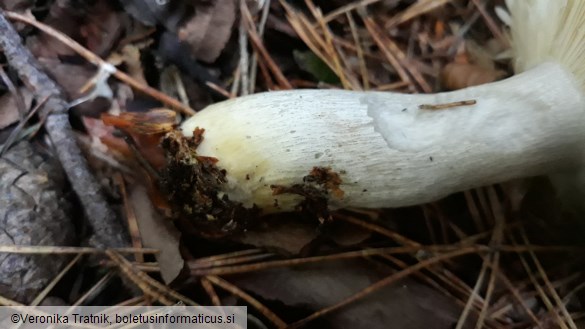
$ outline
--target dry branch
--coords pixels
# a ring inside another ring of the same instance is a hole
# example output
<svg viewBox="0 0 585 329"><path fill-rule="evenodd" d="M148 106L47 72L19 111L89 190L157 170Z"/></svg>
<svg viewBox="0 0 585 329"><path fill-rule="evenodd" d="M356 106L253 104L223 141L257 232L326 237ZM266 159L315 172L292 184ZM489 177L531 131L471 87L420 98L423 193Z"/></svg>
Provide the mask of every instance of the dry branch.
<svg viewBox="0 0 585 329"><path fill-rule="evenodd" d="M20 78L36 95L38 100L48 98L41 111L41 115L47 117L45 127L54 146L57 155L63 167L72 186L82 205L87 218L93 229L96 239L96 243L106 247L121 247L127 245L127 238L124 228L107 202L99 184L90 171L87 162L77 144L76 139L69 122L67 103L59 86L43 72L33 55L23 45L20 37L5 17L2 10L0 13L0 30L3 34L0 38L0 49L4 54L10 64L18 73Z"/></svg>

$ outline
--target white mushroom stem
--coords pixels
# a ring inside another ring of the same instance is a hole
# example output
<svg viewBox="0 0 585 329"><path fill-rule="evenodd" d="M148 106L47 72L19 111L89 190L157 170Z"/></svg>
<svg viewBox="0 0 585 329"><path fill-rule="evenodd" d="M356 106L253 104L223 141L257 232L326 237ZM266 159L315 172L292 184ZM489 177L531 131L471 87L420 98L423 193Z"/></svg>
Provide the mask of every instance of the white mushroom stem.
<svg viewBox="0 0 585 329"><path fill-rule="evenodd" d="M538 45L537 60L531 60L527 51L518 51L517 63L525 72L503 81L453 92L427 95L414 95L380 92L358 92L334 90L303 90L262 93L212 105L185 122L180 129L189 137L196 127L205 129L204 140L197 150L198 154L217 158L219 167L226 170L228 181L219 192L249 207L255 204L266 212L290 210L302 200L301 196L289 194L274 195L270 185L290 186L301 183L314 167L329 168L340 175L343 197L328 197L331 207L399 207L429 202L453 193L471 188L582 165L585 151L585 105L583 69L585 17L573 15L571 11L585 12L585 1L522 0L511 5L512 14L534 25L537 20L529 15L534 11L537 18L544 15L556 15L555 24L573 25L572 29L555 25L549 27L554 33L523 28L515 34L530 34ZM556 41L567 40L566 33L577 38L578 45L566 44L563 51ZM551 50L547 54L537 33L554 36L545 40ZM574 19L561 19L572 14Z"/></svg>

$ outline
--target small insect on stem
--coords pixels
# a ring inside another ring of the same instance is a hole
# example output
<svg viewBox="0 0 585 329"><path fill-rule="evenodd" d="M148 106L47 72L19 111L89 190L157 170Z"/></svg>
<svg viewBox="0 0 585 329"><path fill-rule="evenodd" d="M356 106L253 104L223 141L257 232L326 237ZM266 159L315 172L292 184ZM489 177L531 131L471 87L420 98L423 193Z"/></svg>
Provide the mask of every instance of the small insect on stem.
<svg viewBox="0 0 585 329"><path fill-rule="evenodd" d="M465 100L463 101L453 102L449 103L439 104L423 104L419 105L419 109L424 110L438 110L462 106L474 105L478 102L475 100Z"/></svg>

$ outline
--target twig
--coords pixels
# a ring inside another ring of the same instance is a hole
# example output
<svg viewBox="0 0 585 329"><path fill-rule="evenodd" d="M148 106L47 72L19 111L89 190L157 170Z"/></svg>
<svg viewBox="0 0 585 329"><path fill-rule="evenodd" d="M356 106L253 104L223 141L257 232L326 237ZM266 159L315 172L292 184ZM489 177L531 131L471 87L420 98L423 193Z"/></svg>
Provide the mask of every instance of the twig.
<svg viewBox="0 0 585 329"><path fill-rule="evenodd" d="M25 305L12 300L4 297L2 296L0 296L0 305L5 306L25 306Z"/></svg>
<svg viewBox="0 0 585 329"><path fill-rule="evenodd" d="M385 35L378 25L374 21L372 18L362 15L362 19L372 38L384 53L403 81L416 82L425 93L429 93L433 90L415 66L410 63L406 55L398 46L395 42Z"/></svg>
<svg viewBox="0 0 585 329"><path fill-rule="evenodd" d="M57 284L81 258L84 255L79 254L71 260L58 274L35 298L28 306L38 306L47 296Z"/></svg>
<svg viewBox="0 0 585 329"><path fill-rule="evenodd" d="M410 85L412 82L410 77L402 66L400 62L395 54L387 45L382 39L381 35L377 29L375 23L370 18L366 17L362 17L365 25L375 43L377 44L381 51L385 56L388 61L392 66L403 82L407 82Z"/></svg>
<svg viewBox="0 0 585 329"><path fill-rule="evenodd" d="M108 63L69 37L47 25L23 15L14 12L2 11L3 15L10 19L19 21L31 25L48 34L66 45L93 64L99 67ZM139 91L150 96L175 109L183 113L190 115L195 114L195 111L189 107L161 92L134 79L120 70L114 70L113 75L121 81L129 85Z"/></svg>
<svg viewBox="0 0 585 329"><path fill-rule="evenodd" d="M336 215L335 219L340 219L345 221L388 237L394 241L405 245L417 247L422 245L420 243L407 239L388 229L372 223L365 222L349 216L342 216ZM449 274L451 273L446 268L442 267L443 268L430 268L427 270L431 273L444 284L450 286L457 292L470 295L471 291L465 284L457 284L462 283L455 280L450 280ZM465 303L452 295L445 290L441 283L437 283L429 277L426 276L425 273L416 273L415 276L420 277L432 286L446 295L455 298L456 302L466 305ZM405 269L409 266L404 262L390 255L379 255L382 257L389 260L397 265L402 269ZM479 313L480 312L474 308L479 308L484 305L481 300L475 299L473 312ZM453 274L452 278L456 278Z"/></svg>
<svg viewBox="0 0 585 329"><path fill-rule="evenodd" d="M361 42L355 21L350 13L346 13L346 14L354 41L359 61L359 65L362 81L362 85L364 90L369 90L370 88L368 75L367 68L364 56L364 52L362 47Z"/></svg>
<svg viewBox="0 0 585 329"><path fill-rule="evenodd" d="M249 72L249 62L248 43L245 20L243 16L244 10L248 10L245 0L240 0L240 7L241 13L239 29L238 28L239 53L240 57L239 62L239 66L241 74L240 87L240 95L244 96L248 95L249 89Z"/></svg>
<svg viewBox="0 0 585 329"><path fill-rule="evenodd" d="M546 272L543 267L541 263L533 252L529 252L528 255L534 264L537 270L541 275L545 287L548 291L553 300L560 309L561 313L565 318L566 322L571 329L577 329L577 327L561 299L558 293L551 283ZM523 241L526 245L530 245L530 241L529 241L524 228L521 228L521 236ZM552 312L556 313L556 309Z"/></svg>
<svg viewBox="0 0 585 329"><path fill-rule="evenodd" d="M224 88L212 82L208 81L207 80L206 84L208 87L214 90L219 93L225 97L229 99L232 99L236 97L236 94L234 93L229 92Z"/></svg>
<svg viewBox="0 0 585 329"><path fill-rule="evenodd" d="M510 47L509 39L505 37L498 26L486 10L482 3L478 0L471 0L476 7L483 18L485 22L489 29L492 33L500 42L507 47Z"/></svg>
<svg viewBox="0 0 585 329"><path fill-rule="evenodd" d="M280 0L281 4L285 10L288 21L295 31L300 39L304 41L314 54L318 56L336 75L345 89L351 89L360 90L361 86L357 78L353 76L351 68L347 67L348 61L343 59L343 55L340 50L336 45L336 43L353 51L357 51L352 43L346 42L332 34L326 23L323 22L323 16L320 10L309 0L305 1L313 17L317 22L317 27L314 26L305 15L292 8L286 1Z"/></svg>
<svg viewBox="0 0 585 329"><path fill-rule="evenodd" d="M200 263L196 262L190 263L190 269L198 269L211 268L230 265L248 263L256 261L264 260L275 255L268 253L264 254L245 256L218 260L211 262L204 262Z"/></svg>
<svg viewBox="0 0 585 329"><path fill-rule="evenodd" d="M437 252L459 250L463 248L470 248L474 250L478 253L490 251L487 246L473 245L463 247L459 244L455 245L410 247L393 247L366 249L339 253L330 255L288 259L282 260L275 260L243 265L228 266L205 269L192 268L192 264L190 261L188 264L191 274L196 276L207 275L221 275L250 272L281 267L295 266L312 263L320 263L326 261L332 261L337 260L388 254L392 254L415 253L421 251Z"/></svg>
<svg viewBox="0 0 585 329"><path fill-rule="evenodd" d="M231 95L237 95L237 91L240 83L241 73L239 65L235 68L233 75L232 84L229 93ZM210 85L209 85L210 87L212 86Z"/></svg>
<svg viewBox="0 0 585 329"><path fill-rule="evenodd" d="M113 307L128 306L135 306L144 305L145 297L143 294L142 296L140 296L134 297L114 305Z"/></svg>
<svg viewBox="0 0 585 329"><path fill-rule="evenodd" d="M204 289L210 298L211 302L214 306L221 306L221 302L210 281L204 277L202 278L201 279L201 284Z"/></svg>
<svg viewBox="0 0 585 329"><path fill-rule="evenodd" d="M246 5L242 5L241 8L242 16L242 20L245 24L248 33L249 39L252 43L252 45L256 51L263 59L271 70L281 89L292 89L290 82L286 78L280 69L273 60L264 46L257 32L256 32L252 17ZM241 71L241 79L244 79L244 72Z"/></svg>
<svg viewBox="0 0 585 329"><path fill-rule="evenodd" d="M408 268L397 272L369 286L348 298L347 298L336 304L325 308L301 320L290 325L289 328L299 328L318 318L331 313L354 302L355 302L370 294L380 290L380 289L389 285L420 270L449 259L477 252L476 248L462 248L462 249L427 259Z"/></svg>
<svg viewBox="0 0 585 329"><path fill-rule="evenodd" d="M376 88L373 90L380 91L390 91L395 90L409 86L409 83L404 81L400 81L392 83L381 85L380 85Z"/></svg>
<svg viewBox="0 0 585 329"><path fill-rule="evenodd" d="M250 295L246 293L236 286L226 281L219 277L215 276L207 276L206 279L225 290L244 300L252 305L257 310L269 320L278 328L287 328L287 324L275 314L265 306L257 300Z"/></svg>
<svg viewBox="0 0 585 329"><path fill-rule="evenodd" d="M12 93L15 98L15 100L21 121L23 119L28 109L26 108L23 96L21 92L16 88L14 84L8 76L5 71L2 65L0 65L0 77L2 81L7 86L8 90Z"/></svg>
<svg viewBox="0 0 585 329"><path fill-rule="evenodd" d="M49 246L34 246L12 245L0 245L0 253L19 254L95 254L103 253L107 250L98 248L84 247L71 247ZM159 253L159 250L150 248L143 248L139 249L135 248L115 248L114 250L119 253L132 253L155 254Z"/></svg>
<svg viewBox="0 0 585 329"><path fill-rule="evenodd" d="M340 214L335 214L334 217L335 219L339 219L352 224L358 226L385 236L389 238L393 241L403 245L417 247L419 247L423 245L405 237L394 231L384 227L357 219L353 217Z"/></svg>
<svg viewBox="0 0 585 329"><path fill-rule="evenodd" d="M91 297L96 296L99 292L103 290L104 288L114 276L115 271L109 271L97 282L87 291L80 297L74 302L72 306L80 306L84 303Z"/></svg>
<svg viewBox="0 0 585 329"><path fill-rule="evenodd" d="M486 230L485 226L483 223L479 210L471 192L472 191L465 191L464 194L469 212L474 223L477 231L482 232Z"/></svg>
<svg viewBox="0 0 585 329"><path fill-rule="evenodd" d="M555 308L550 299L548 295L543 288L539 283L537 277L532 270L526 259L525 255L519 254L519 258L521 263L537 293L538 297L539 296L549 313L553 315L556 322L561 329L567 329L569 328L563 319L555 310ZM512 243L517 243L515 238L510 234L510 239ZM545 272L538 272L539 275L541 275Z"/></svg>
<svg viewBox="0 0 585 329"><path fill-rule="evenodd" d="M381 0L363 0L358 2L354 2L344 6L342 6L332 11L323 17L323 22L325 23L329 23L340 15L345 14L343 13L347 14L359 7L365 7L372 4L376 2L379 2ZM318 24L320 23L315 23L315 28Z"/></svg>
<svg viewBox="0 0 585 329"><path fill-rule="evenodd" d="M456 107L475 105L478 102L475 100L464 100L462 101L453 102L442 104L423 104L419 105L419 109L426 110L438 110L451 108Z"/></svg>
<svg viewBox="0 0 585 329"><path fill-rule="evenodd" d="M143 247L140 232L138 225L138 221L136 217L134 209L132 204L127 193L126 184L124 178L124 176L119 172L114 175L114 181L118 187L120 191L122 198L130 235L133 247L138 249ZM133 256L137 262L142 263L144 262L144 257L142 253L137 253Z"/></svg>
<svg viewBox="0 0 585 329"><path fill-rule="evenodd" d="M76 141L76 137L70 125L67 110L67 104L58 85L43 72L36 60L28 50L24 47L18 34L4 16L4 11L0 11L0 30L2 34L0 38L0 49L4 54L10 64L18 73L22 81L36 94L39 99L48 99L41 112L42 115L47 115L45 127L52 142L58 157L68 177L70 182L82 205L87 218L93 229L96 239L96 243L110 247L121 247L127 245L127 239L125 230L107 202L97 181L90 171L87 163Z"/></svg>
<svg viewBox="0 0 585 329"><path fill-rule="evenodd" d="M481 304L485 304L484 300L480 297L480 290L484 283L484 277L488 269L489 261L489 257L485 257L482 266L473 289L462 312L461 313L457 322L455 329L459 329L463 328L465 324L472 307L475 300L481 300ZM486 307L485 305L481 308L483 309Z"/></svg>
<svg viewBox="0 0 585 329"><path fill-rule="evenodd" d="M330 57L334 65L333 69L336 73L340 80L344 89L352 89L351 86L341 65L341 61L337 52L333 44L333 36L325 22L323 20L323 16L320 10L313 4L311 0L305 0L306 5L310 10L313 16L317 21L320 27L325 40L325 46L324 50L326 54Z"/></svg>
<svg viewBox="0 0 585 329"><path fill-rule="evenodd" d="M415 3L409 7L404 11L397 15L386 23L384 27L387 30L399 24L403 23L421 15L431 11L451 1L452 0L422 0Z"/></svg>
<svg viewBox="0 0 585 329"><path fill-rule="evenodd" d="M33 116L45 103L49 98L45 98L38 103L32 110L30 110L26 117L21 119L17 126L11 131L8 137L2 147L0 147L0 157L9 150L12 145L19 137L21 132L25 125Z"/></svg>
<svg viewBox="0 0 585 329"><path fill-rule="evenodd" d="M258 36L262 39L264 33L265 27L270 9L271 0L266 0L263 7L261 17L257 29ZM250 81L249 92L252 94L255 90L257 72L258 60L258 56L255 52L252 56L250 68Z"/></svg>
<svg viewBox="0 0 585 329"><path fill-rule="evenodd" d="M488 264L491 267L491 271L484 300L485 300L485 306L481 311L479 318L476 324L476 329L481 329L484 323L492 296L495 288L496 280L500 270L500 252L496 252L490 257L485 258L489 259ZM503 236L506 225L502 207L499 200L497 198L495 190L492 185L488 189L488 194L495 223L494 231L490 245L500 245L503 241Z"/></svg>
<svg viewBox="0 0 585 329"><path fill-rule="evenodd" d="M109 258L116 263L120 269L123 275L139 287L144 293L144 294L153 298L165 305L171 305L176 304L177 301L181 301L187 305L192 306L197 306L197 303L153 279L135 267L125 258L115 251L110 249L105 251Z"/></svg>

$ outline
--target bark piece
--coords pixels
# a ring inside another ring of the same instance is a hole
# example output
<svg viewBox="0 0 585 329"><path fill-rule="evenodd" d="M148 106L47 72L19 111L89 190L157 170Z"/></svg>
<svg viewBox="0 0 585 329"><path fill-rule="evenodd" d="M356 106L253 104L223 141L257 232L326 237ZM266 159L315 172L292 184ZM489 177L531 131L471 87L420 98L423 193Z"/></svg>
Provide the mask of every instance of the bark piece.
<svg viewBox="0 0 585 329"><path fill-rule="evenodd" d="M27 142L23 142L10 149L0 161L0 245L37 245L68 246L74 241L74 228L68 213L70 205L63 192L64 178L60 167L53 161L46 160ZM2 253L0 257L0 295L23 302L30 302L50 281L57 274L66 258L55 255L27 255Z"/></svg>
<svg viewBox="0 0 585 329"><path fill-rule="evenodd" d="M0 36L0 49L4 54L10 64L18 73L20 78L27 87L32 90L39 99L48 98L40 112L47 117L45 127L52 142L55 147L55 151L80 202L97 238L93 242L102 247L118 247L128 245L126 231L107 202L99 184L89 170L87 163L76 142L76 138L71 127L67 110L67 104L63 97L63 93L57 84L52 80L39 68L39 64L29 51L23 46L19 36L0 10L0 28L3 32Z"/></svg>

